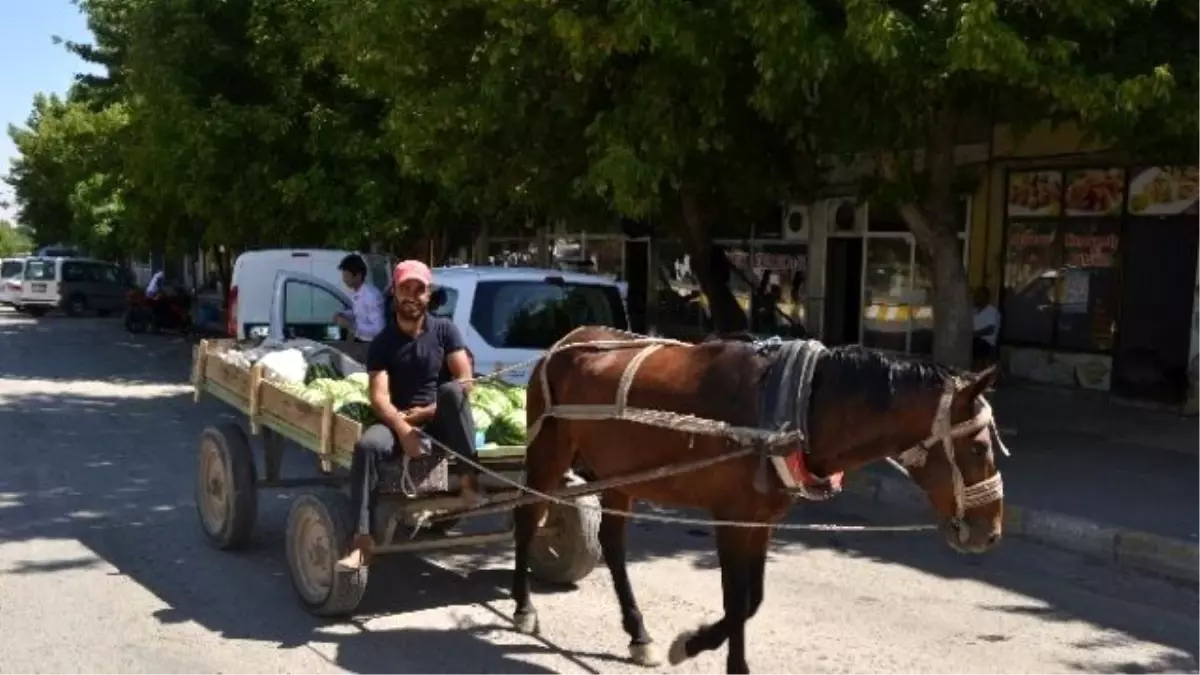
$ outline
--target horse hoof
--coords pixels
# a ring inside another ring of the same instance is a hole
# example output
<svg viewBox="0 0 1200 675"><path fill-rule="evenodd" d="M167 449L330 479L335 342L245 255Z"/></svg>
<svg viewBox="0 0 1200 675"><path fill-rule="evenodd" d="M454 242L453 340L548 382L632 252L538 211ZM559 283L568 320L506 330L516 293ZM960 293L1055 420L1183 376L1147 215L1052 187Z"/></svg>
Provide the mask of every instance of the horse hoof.
<svg viewBox="0 0 1200 675"><path fill-rule="evenodd" d="M514 624L517 631L527 635L537 635L539 628L537 612L531 611L529 612L516 612L514 615Z"/></svg>
<svg viewBox="0 0 1200 675"><path fill-rule="evenodd" d="M663 662L663 656L659 647L654 642L639 644L630 643L629 647L631 659L635 664L645 667L655 667L660 666Z"/></svg>
<svg viewBox="0 0 1200 675"><path fill-rule="evenodd" d="M691 658L687 653L686 646L687 641L693 638L697 633L693 631L686 631L679 634L671 644L668 654L668 660L671 666L677 665Z"/></svg>

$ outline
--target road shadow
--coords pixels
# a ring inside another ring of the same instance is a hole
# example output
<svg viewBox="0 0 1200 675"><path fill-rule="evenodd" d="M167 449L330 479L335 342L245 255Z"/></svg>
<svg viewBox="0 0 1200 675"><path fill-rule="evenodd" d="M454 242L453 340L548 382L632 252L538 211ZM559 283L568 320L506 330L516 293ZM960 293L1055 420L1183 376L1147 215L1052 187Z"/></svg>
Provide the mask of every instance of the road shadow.
<svg viewBox="0 0 1200 675"><path fill-rule="evenodd" d="M336 666L357 672L552 672L526 658L549 654L568 660L583 670L594 670L581 659L619 662L606 654L569 652L546 640L515 635L509 620L507 546L491 546L458 554L460 571L411 554L383 558L373 567L368 592L353 620L332 622L309 616L297 599L286 564L284 534L288 508L299 490L261 492L255 533L246 551L221 553L209 545L200 528L192 496L198 438L205 425L237 418L208 399L194 406L190 395L129 399L59 395L23 397L0 406L0 434L22 437L22 444L5 448L6 470L0 473L0 541L7 543L47 539L76 540L97 556L14 561L0 573L14 576L47 575L95 567L105 561L167 605L154 617L165 624L193 622L226 638L256 641L288 648L315 644ZM316 459L304 452L289 452L283 469L287 475L311 475ZM453 616L453 625L419 626L430 609ZM563 589L538 585L537 593L553 593Z"/></svg>
<svg viewBox="0 0 1200 675"><path fill-rule="evenodd" d="M39 538L76 539L169 607L156 616L165 623L192 621L222 636L290 647L315 643L333 644L333 663L359 672L412 671L537 672L522 656L551 653L573 661L613 659L606 655L570 653L546 642L525 639L517 644L497 644L488 638L511 634L507 588L510 580L509 545L498 545L454 553L449 564L409 555L385 559L374 571L362 616L352 622L326 622L308 616L295 598L284 557L283 525L295 491L261 493L256 533L248 551L223 554L208 545L199 529L192 496L199 434L207 424L240 419L229 408L209 398L193 405L190 394L139 398L120 398L59 394L6 399L0 409L0 438L6 438L5 471L0 472L0 540L8 542ZM1171 586L1132 576L1018 540L1009 540L987 557L954 555L935 533L780 532L775 535L772 559L787 552L790 564L801 564L806 551L828 551L885 565L902 565L950 580L970 580L1010 590L1029 599L1029 604L987 607L995 612L1032 613L1047 621L1081 621L1186 653L1184 670L1196 670L1195 595ZM630 527L630 563L675 557L718 575L713 538L708 528L640 522ZM867 524L835 504L800 504L789 514L789 523ZM50 574L90 565L85 559L22 562L6 572L17 575ZM433 609L445 610L460 623L446 627L396 626ZM1175 664L1147 663L1094 664L1095 671L1154 672ZM284 470L291 475L311 472L313 457L303 452L289 452ZM1191 617L1193 631L1179 629L1180 622L1147 621L1147 607ZM1122 598L1133 608L1126 613L1105 612L1097 596ZM704 516L700 513L652 509L666 515ZM539 585L538 595L561 590Z"/></svg>
<svg viewBox="0 0 1200 675"><path fill-rule="evenodd" d="M125 331L120 318L72 317L52 315L36 318L10 311L0 311L0 380L24 380L66 382L100 381L124 384L173 384L186 382L190 374L191 342L182 336L172 334L152 335L132 335Z"/></svg>

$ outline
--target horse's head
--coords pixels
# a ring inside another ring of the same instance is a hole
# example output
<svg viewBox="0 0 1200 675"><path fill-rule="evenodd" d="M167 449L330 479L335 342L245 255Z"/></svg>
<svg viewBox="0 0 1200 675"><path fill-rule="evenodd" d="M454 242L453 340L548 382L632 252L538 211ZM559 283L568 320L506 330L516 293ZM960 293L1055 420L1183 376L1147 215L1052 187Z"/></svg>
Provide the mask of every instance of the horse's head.
<svg viewBox="0 0 1200 675"><path fill-rule="evenodd" d="M975 375L947 378L936 408L932 411L929 438L899 454L898 460L929 499L932 506L942 518L942 528L948 544L957 551L967 553L983 553L1000 541L1003 524L1003 483L995 462L996 451L1008 454L996 430L991 407L983 396L993 383L997 374L994 366Z"/></svg>

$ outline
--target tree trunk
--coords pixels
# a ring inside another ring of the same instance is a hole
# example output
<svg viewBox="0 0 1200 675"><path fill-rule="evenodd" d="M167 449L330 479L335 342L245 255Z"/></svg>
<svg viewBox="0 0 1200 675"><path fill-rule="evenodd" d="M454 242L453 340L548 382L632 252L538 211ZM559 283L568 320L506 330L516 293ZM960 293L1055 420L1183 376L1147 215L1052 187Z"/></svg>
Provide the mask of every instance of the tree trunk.
<svg viewBox="0 0 1200 675"><path fill-rule="evenodd" d="M682 213L682 224L681 231L686 248L691 258L691 267L707 299L714 330L719 333L746 331L749 326L746 314L736 300L729 286L728 274L723 274L721 269L716 269L712 263L715 251L707 219L699 197L691 187L685 185L680 190Z"/></svg>
<svg viewBox="0 0 1200 675"><path fill-rule="evenodd" d="M922 203L908 202L900 205L900 214L914 235L917 244L931 260L933 290L933 356L936 361L947 365L965 368L970 367L973 335L972 307L969 283L958 246L958 215L954 158L957 112L946 105L935 115L925 151L925 167L929 181ZM888 173L889 164L884 164L884 174Z"/></svg>

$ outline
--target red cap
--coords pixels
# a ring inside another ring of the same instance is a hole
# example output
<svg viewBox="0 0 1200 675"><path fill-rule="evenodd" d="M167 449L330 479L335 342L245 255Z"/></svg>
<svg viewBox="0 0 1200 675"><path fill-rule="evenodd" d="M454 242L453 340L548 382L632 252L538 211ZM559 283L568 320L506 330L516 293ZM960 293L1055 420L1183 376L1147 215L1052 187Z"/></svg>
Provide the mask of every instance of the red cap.
<svg viewBox="0 0 1200 675"><path fill-rule="evenodd" d="M395 286L399 286L405 282L411 280L417 280L422 282L426 286L430 286L432 282L432 274L428 266L418 260L405 260L396 265L393 275L393 282Z"/></svg>

